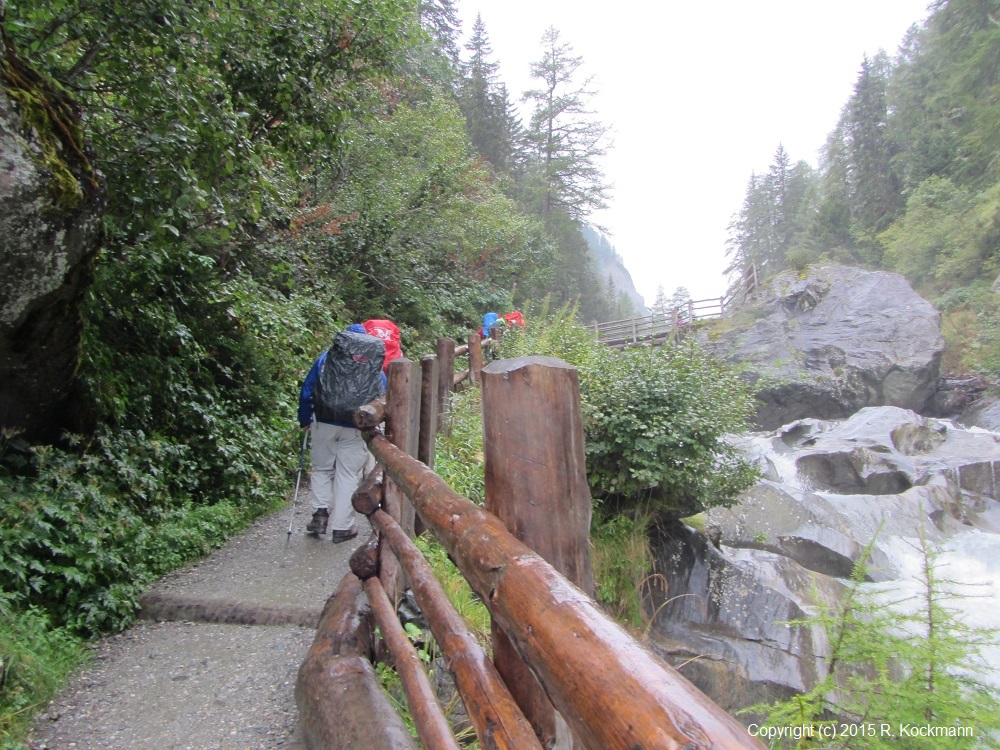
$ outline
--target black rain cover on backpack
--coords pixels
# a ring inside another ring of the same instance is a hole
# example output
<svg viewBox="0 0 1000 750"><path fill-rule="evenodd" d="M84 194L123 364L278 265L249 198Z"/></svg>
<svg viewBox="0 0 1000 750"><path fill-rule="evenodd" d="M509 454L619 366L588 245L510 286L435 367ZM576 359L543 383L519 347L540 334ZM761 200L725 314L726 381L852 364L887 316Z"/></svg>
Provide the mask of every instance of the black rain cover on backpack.
<svg viewBox="0 0 1000 750"><path fill-rule="evenodd" d="M363 334L345 331L337 334L320 371L314 398L314 409L317 419L324 422L336 422L353 425L353 412L359 407L377 398L382 392L382 364L384 359L385 347L381 339Z"/></svg>

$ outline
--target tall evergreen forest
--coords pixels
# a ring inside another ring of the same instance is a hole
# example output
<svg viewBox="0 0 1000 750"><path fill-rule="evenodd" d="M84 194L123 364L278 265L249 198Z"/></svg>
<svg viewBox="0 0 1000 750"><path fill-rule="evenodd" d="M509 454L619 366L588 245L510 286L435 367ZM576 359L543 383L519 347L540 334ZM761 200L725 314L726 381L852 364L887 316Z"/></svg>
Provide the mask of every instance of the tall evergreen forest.
<svg viewBox="0 0 1000 750"><path fill-rule="evenodd" d="M753 263L764 276L818 262L837 262L900 272L942 311L947 348L945 370L1000 375L1000 298L993 290L1000 270L1000 5L991 0L934 0L925 23L911 27L894 55L881 52L860 62L855 86L826 142L819 165L797 161L779 144L766 173L750 175L743 202L729 226L729 269L737 276Z"/></svg>

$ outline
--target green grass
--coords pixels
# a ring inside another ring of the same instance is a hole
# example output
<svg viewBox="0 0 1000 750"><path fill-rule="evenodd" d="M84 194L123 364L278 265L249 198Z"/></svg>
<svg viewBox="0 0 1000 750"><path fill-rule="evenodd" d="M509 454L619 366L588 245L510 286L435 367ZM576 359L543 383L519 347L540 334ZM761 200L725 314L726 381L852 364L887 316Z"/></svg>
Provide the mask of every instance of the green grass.
<svg viewBox="0 0 1000 750"><path fill-rule="evenodd" d="M646 623L647 618L642 605L642 592L648 584L656 584L659 579L655 574L648 533L649 515L639 513L634 516L620 515L605 519L596 514L591 529L591 556L595 579L596 599L610 615L623 624L638 629Z"/></svg>
<svg viewBox="0 0 1000 750"><path fill-rule="evenodd" d="M22 740L35 713L51 700L59 688L72 673L86 662L88 652L82 640L65 629L51 629L48 616L41 612L35 609L15 613L0 610L0 750L11 750L23 747Z"/></svg>

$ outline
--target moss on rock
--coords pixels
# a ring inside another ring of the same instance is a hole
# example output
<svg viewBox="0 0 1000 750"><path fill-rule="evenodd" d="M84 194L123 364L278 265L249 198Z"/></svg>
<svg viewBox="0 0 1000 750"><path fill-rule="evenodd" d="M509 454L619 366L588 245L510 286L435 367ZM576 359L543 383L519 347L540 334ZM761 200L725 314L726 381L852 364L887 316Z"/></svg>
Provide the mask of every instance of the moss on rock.
<svg viewBox="0 0 1000 750"><path fill-rule="evenodd" d="M36 163L52 175L50 187L58 207L71 210L80 206L84 199L84 181L90 190L100 190L97 175L84 149L84 136L78 107L70 95L57 83L45 77L21 62L13 45L3 32L3 58L0 62L0 79L6 93L17 105L25 138L38 146L30 150Z"/></svg>

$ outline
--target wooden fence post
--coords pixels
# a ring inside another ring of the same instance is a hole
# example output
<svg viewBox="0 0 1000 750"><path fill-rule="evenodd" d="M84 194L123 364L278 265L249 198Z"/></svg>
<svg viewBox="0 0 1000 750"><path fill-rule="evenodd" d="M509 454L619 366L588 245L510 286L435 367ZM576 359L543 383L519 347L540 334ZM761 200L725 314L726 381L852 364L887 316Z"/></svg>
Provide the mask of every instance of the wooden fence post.
<svg viewBox="0 0 1000 750"><path fill-rule="evenodd" d="M421 381L419 433L417 452L416 458L430 468L434 467L435 444L439 418L438 391L440 376L439 364L436 355L426 355L421 358ZM413 536L419 536L425 529L419 516L415 516L414 523Z"/></svg>
<svg viewBox="0 0 1000 750"><path fill-rule="evenodd" d="M577 370L564 362L550 357L527 357L493 362L482 371L486 508L504 522L511 533L592 597L595 586L588 547L592 505L585 467L584 441ZM493 624L494 662L545 747L573 747L570 732L502 630Z"/></svg>
<svg viewBox="0 0 1000 750"><path fill-rule="evenodd" d="M417 458L431 469L434 464L435 440L438 429L439 409L438 405L439 367L436 355L426 355L421 358L421 385L419 431Z"/></svg>
<svg viewBox="0 0 1000 750"><path fill-rule="evenodd" d="M479 384L480 380L480 374L483 368L483 356L482 351L481 338L478 333L470 333L468 336L468 353L469 359L470 381L475 384Z"/></svg>
<svg viewBox="0 0 1000 750"><path fill-rule="evenodd" d="M407 358L399 358L390 362L388 370L386 417L386 437L408 455L416 457L419 435L421 382L418 365ZM411 538L414 534L415 514L413 507L403 492L392 481L386 480L384 491L384 506L389 513ZM389 550L383 550L380 580L389 597L397 603L405 587L399 563Z"/></svg>
<svg viewBox="0 0 1000 750"><path fill-rule="evenodd" d="M453 385L456 341L451 338L440 338L437 344L437 358L439 365L439 378L437 388L439 413L438 428L444 435L451 435L451 393Z"/></svg>

